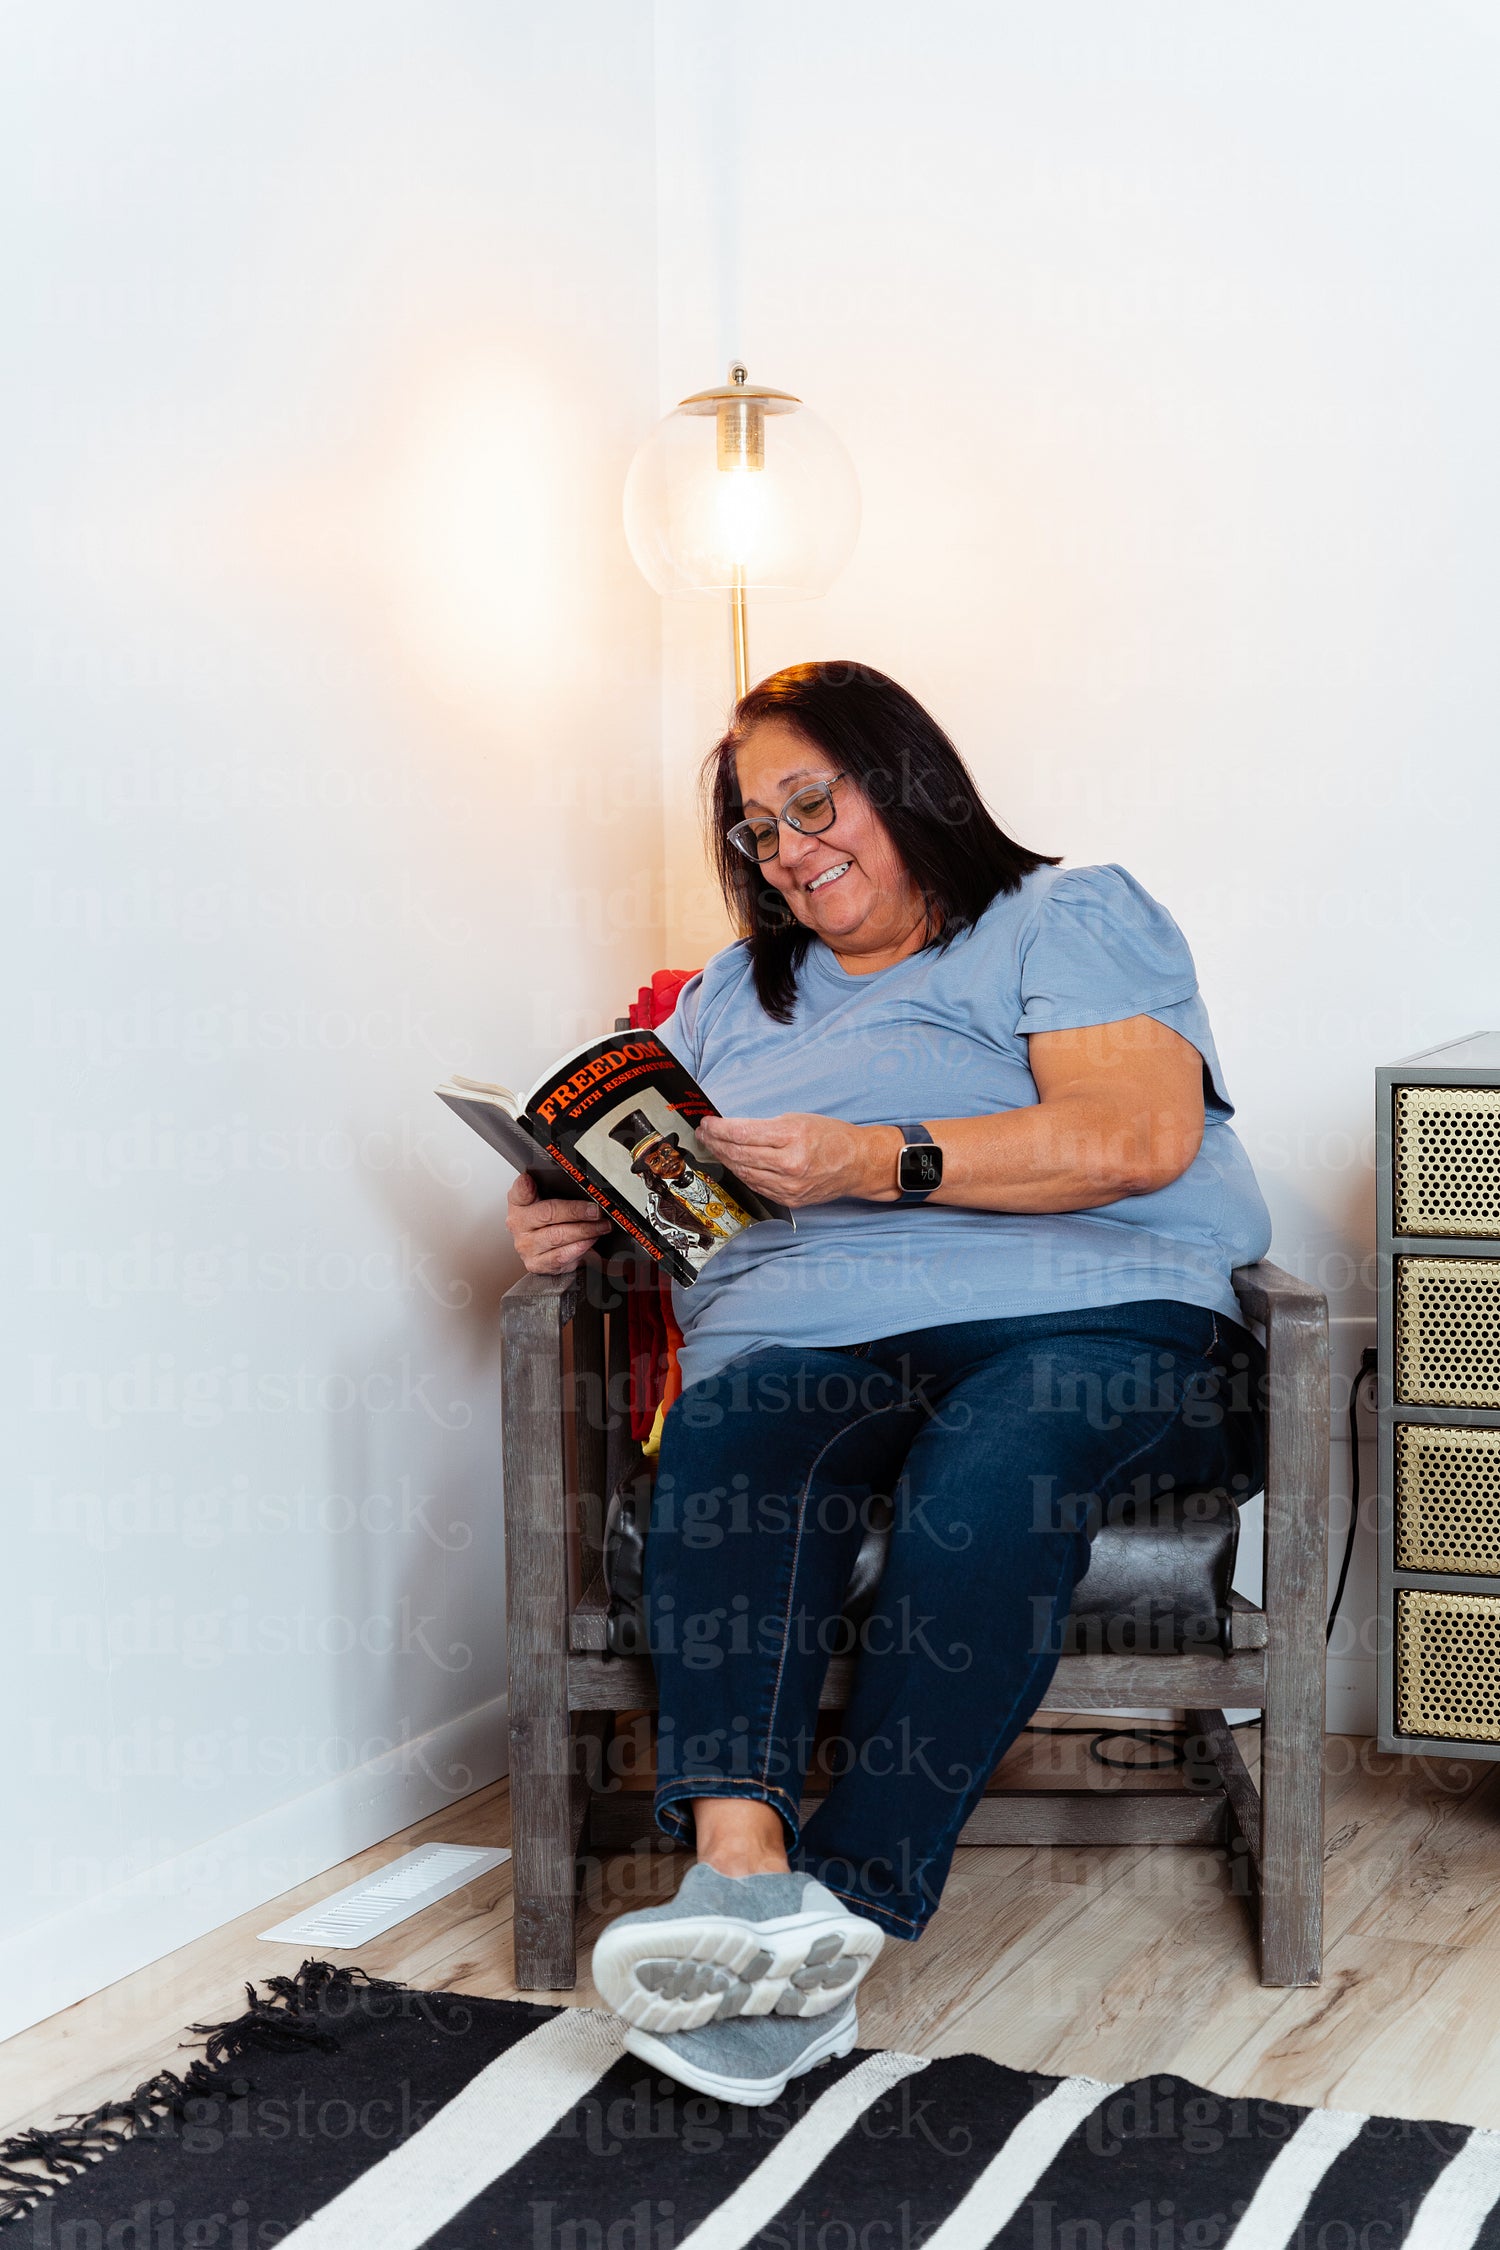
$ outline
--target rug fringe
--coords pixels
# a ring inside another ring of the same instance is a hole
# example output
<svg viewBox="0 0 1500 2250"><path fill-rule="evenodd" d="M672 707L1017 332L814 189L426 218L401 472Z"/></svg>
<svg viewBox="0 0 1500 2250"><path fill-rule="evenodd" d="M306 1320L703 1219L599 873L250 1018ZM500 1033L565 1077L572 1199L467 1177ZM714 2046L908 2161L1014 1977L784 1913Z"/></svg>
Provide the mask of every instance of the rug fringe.
<svg viewBox="0 0 1500 2250"><path fill-rule="evenodd" d="M221 2023L189 2025L191 2035L204 2041L204 2053L181 2074L164 2069L141 2083L128 2097L103 2102L89 2112L61 2118L52 2128L30 2127L0 2142L0 2225L32 2212L51 2194L148 2124L182 2112L187 2102L227 2095L235 2089L233 2067L255 2053L310 2048L336 2052L339 2039L315 2018L331 1999L358 1989L393 1993L408 1989L398 1981L373 1977L357 1966L309 1959L291 1976L277 1974L265 1980L264 1997L247 1981L245 2012Z"/></svg>

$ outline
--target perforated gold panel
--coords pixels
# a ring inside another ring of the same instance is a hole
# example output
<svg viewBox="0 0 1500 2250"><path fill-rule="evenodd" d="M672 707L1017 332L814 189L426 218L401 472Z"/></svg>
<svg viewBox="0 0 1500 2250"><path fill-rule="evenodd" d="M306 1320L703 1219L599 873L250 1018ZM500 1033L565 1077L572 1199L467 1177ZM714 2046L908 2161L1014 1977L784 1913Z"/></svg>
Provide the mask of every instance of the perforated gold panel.
<svg viewBox="0 0 1500 2250"><path fill-rule="evenodd" d="M1397 1087L1394 1098L1394 1229L1397 1234L1500 1238L1500 1088Z"/></svg>
<svg viewBox="0 0 1500 2250"><path fill-rule="evenodd" d="M1500 1743L1500 1597L1405 1590L1396 1591L1395 1669L1395 1718L1398 1733L1480 1743Z"/></svg>
<svg viewBox="0 0 1500 2250"><path fill-rule="evenodd" d="M1395 1258L1395 1398L1403 1404L1500 1408L1500 1259Z"/></svg>
<svg viewBox="0 0 1500 2250"><path fill-rule="evenodd" d="M1500 1577L1500 1431L1401 1425L1395 1428L1395 1557L1398 1568Z"/></svg>

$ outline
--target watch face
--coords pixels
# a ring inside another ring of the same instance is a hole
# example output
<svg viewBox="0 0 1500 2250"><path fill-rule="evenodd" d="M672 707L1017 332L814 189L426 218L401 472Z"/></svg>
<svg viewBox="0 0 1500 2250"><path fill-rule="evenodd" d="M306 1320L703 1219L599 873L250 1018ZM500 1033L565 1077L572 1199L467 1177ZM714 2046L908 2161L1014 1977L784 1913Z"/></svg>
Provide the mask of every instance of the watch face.
<svg viewBox="0 0 1500 2250"><path fill-rule="evenodd" d="M931 1144L910 1144L903 1148L898 1164L898 1183L902 1192L929 1191L941 1184L943 1169L942 1151Z"/></svg>

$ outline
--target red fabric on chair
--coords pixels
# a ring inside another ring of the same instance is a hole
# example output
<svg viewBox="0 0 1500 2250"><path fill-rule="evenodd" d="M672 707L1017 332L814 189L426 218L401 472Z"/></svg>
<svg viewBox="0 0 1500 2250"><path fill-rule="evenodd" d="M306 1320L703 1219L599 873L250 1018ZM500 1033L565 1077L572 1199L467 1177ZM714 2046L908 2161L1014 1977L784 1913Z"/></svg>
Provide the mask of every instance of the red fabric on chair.
<svg viewBox="0 0 1500 2250"><path fill-rule="evenodd" d="M658 1409L670 1405L682 1388L678 1359L682 1336L672 1310L669 1278L659 1270L643 1274L628 1296L629 1406L632 1438L643 1444L653 1430ZM671 1015L682 987L698 972L666 969L654 972L649 985L641 987L628 1012L631 1029L654 1029Z"/></svg>
<svg viewBox="0 0 1500 2250"><path fill-rule="evenodd" d="M650 984L641 988L629 1011L630 1028L651 1029L664 1022L674 1009L681 989L697 971L668 970L654 971Z"/></svg>
<svg viewBox="0 0 1500 2250"><path fill-rule="evenodd" d="M668 1288L658 1270L639 1270L632 1278L627 1297L629 1368L629 1404L631 1435L636 1443L643 1443L650 1433L667 1384L670 1347L664 1310L670 1303Z"/></svg>

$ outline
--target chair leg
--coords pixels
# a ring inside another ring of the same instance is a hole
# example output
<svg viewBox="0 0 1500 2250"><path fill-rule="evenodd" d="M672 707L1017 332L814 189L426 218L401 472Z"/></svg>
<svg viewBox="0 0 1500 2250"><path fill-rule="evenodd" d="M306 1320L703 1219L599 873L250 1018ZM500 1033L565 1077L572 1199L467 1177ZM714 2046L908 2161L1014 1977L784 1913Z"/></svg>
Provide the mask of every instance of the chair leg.
<svg viewBox="0 0 1500 2250"><path fill-rule="evenodd" d="M1321 1666L1306 1665L1294 1687L1268 1681L1268 1704L1263 1716L1260 1785L1262 1822L1259 1874L1261 1984L1271 1988L1317 1985L1322 1970L1324 1689Z"/></svg>
<svg viewBox="0 0 1500 2250"><path fill-rule="evenodd" d="M521 1990L568 1990L576 1984L576 1867L574 1841L574 1790L566 1759L553 1771L534 1730L526 1726L512 1727L511 1776L515 1981Z"/></svg>
<svg viewBox="0 0 1500 2250"><path fill-rule="evenodd" d="M1203 1708L1186 1711L1188 1786L1222 1791L1229 1815L1225 1840L1230 1894L1254 1901L1258 1929L1260 1897L1259 1860L1262 1817L1259 1792L1249 1774L1222 1709Z"/></svg>

